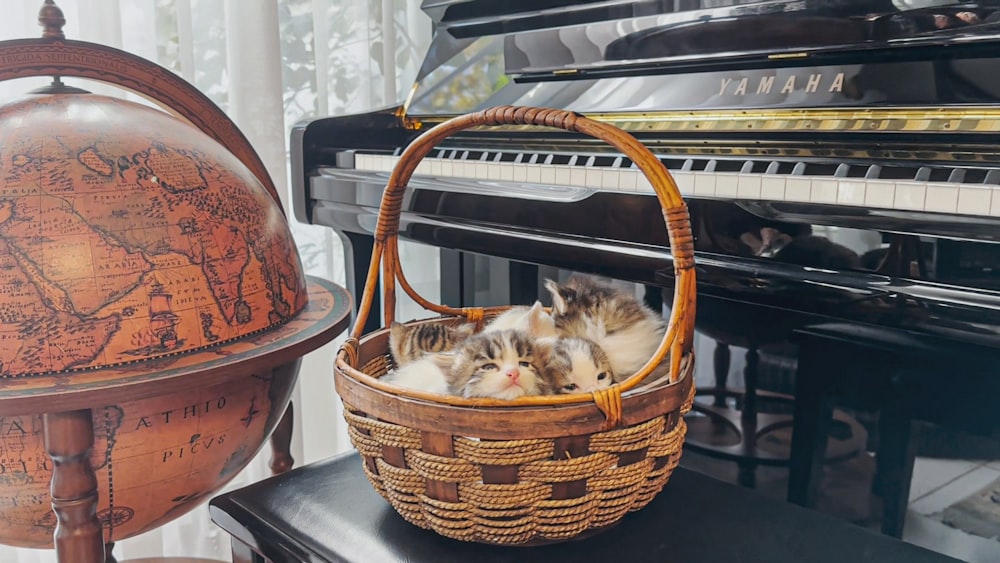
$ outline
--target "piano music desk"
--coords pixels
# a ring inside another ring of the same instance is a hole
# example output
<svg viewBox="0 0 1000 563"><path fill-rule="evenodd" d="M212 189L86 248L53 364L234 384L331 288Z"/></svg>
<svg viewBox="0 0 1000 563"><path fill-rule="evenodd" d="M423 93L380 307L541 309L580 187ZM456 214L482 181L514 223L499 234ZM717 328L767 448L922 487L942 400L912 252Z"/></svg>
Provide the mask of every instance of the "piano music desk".
<svg viewBox="0 0 1000 563"><path fill-rule="evenodd" d="M757 493L678 467L663 492L643 510L629 515L616 528L583 540L535 548L501 547L454 541L406 523L372 488L364 476L358 455L351 453L319 462L214 498L210 504L211 519L233 536L233 563L277 563L335 561L366 563L408 562L413 563L510 563L607 562L611 561L709 563L756 561L772 563L946 563L954 559L879 534L820 513L757 495Z"/></svg>
<svg viewBox="0 0 1000 563"><path fill-rule="evenodd" d="M873 491L883 499L882 532L895 537L902 536L915 455L915 446L910 429L912 419L924 420L957 430L989 434L1000 425L1000 412L995 401L1000 395L1000 380L996 377L1000 356L1000 349L986 344L927 337L884 328L843 323L829 323L796 330L800 346L789 480L788 501L805 506L814 506L820 478L819 460L823 458L832 405L835 398L861 408L879 410L877 469Z"/></svg>

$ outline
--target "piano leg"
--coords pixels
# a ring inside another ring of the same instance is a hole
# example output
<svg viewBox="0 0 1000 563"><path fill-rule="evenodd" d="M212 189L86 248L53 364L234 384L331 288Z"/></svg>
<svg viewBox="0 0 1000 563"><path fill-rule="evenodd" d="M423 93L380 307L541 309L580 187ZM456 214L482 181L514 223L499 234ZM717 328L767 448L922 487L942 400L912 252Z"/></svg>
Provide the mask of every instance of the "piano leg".
<svg viewBox="0 0 1000 563"><path fill-rule="evenodd" d="M441 248L440 253L440 289L441 303L453 307L465 307L474 306L475 285L474 280L474 259L463 252Z"/></svg>
<svg viewBox="0 0 1000 563"><path fill-rule="evenodd" d="M347 290L354 298L356 315L364 289L372 253L374 249L374 237L347 232L338 232L341 236L345 253ZM381 283L373 299L371 312L368 316L364 329L365 334L381 327Z"/></svg>
<svg viewBox="0 0 1000 563"><path fill-rule="evenodd" d="M829 345L816 339L805 338L801 341L796 386L792 441L789 465L788 501L806 507L814 507L818 490L833 413L832 386L840 365L835 358L829 357L827 352L832 351Z"/></svg>
<svg viewBox="0 0 1000 563"><path fill-rule="evenodd" d="M902 537L915 458L915 443L911 435L911 421L910 402L903 389L898 389L888 394L879 414L879 442L876 460L877 464L876 478L879 484L879 493L883 500L882 533L898 538Z"/></svg>

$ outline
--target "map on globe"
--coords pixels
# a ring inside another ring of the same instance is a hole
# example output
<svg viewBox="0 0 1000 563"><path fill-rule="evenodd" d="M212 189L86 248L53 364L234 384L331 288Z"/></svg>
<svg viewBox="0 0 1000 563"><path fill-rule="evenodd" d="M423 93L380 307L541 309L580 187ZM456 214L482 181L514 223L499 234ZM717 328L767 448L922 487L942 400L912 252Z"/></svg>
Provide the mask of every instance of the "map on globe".
<svg viewBox="0 0 1000 563"><path fill-rule="evenodd" d="M284 218L262 186L234 156L185 123L165 113L133 103L87 94L28 97L0 108L0 379L111 366L202 349L278 326L303 308L306 300L305 281Z"/></svg>

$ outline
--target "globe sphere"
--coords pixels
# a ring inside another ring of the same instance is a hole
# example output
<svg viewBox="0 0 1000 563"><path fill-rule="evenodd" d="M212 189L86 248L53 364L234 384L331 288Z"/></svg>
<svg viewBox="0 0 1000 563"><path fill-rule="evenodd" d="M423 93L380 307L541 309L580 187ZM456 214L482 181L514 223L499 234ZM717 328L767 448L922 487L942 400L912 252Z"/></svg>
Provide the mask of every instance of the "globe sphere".
<svg viewBox="0 0 1000 563"><path fill-rule="evenodd" d="M84 93L31 95L0 107L0 386L15 386L43 377L71 381L105 369L140 375L174 368L196 358L228 355L227 346L280 329L308 303L305 278L284 215L257 178L224 147L193 126L159 110L123 100ZM184 390L164 396L137 396L134 401L92 405L96 440L90 461L97 474L100 501L98 512L107 542L121 540L171 520L196 506L239 472L261 447L287 405L298 365L295 361L223 384L199 385L196 368ZM0 411L0 544L51 548L55 521L48 490L53 467L44 447L41 415L5 416Z"/></svg>

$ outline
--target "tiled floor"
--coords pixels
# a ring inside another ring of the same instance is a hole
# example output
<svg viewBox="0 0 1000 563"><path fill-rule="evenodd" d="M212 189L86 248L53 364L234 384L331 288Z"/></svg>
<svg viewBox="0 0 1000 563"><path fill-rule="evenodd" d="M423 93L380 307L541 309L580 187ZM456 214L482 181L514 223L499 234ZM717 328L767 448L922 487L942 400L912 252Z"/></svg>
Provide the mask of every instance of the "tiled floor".
<svg viewBox="0 0 1000 563"><path fill-rule="evenodd" d="M905 541L973 563L994 563L1000 560L1000 539L989 539L966 533L941 522L935 514L975 493L1000 478L1000 461L956 460L919 457L914 467L909 506L904 533ZM867 453L857 458L825 467L817 509L873 529L879 529L880 502L869 494L871 480L874 470L874 461ZM736 464L717 460L686 450L681 464L731 482L736 482ZM762 467L757 470L757 490L770 497L784 499L787 485L787 469Z"/></svg>

